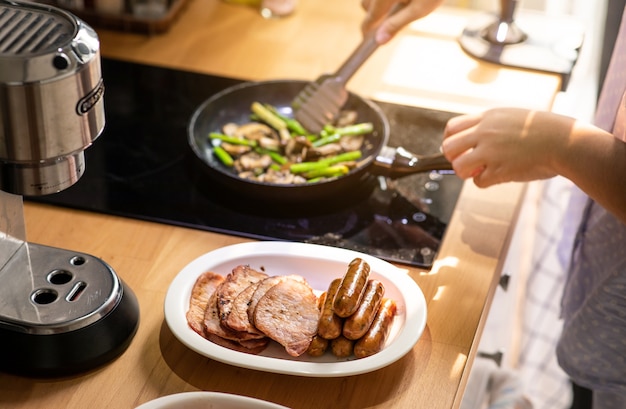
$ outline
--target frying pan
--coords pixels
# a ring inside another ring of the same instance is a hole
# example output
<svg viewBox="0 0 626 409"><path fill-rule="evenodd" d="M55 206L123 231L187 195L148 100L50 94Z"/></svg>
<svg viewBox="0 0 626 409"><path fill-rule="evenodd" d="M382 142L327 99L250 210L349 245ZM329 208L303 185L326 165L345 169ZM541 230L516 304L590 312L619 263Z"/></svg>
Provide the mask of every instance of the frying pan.
<svg viewBox="0 0 626 409"><path fill-rule="evenodd" d="M356 110L358 122L372 122L374 131L366 137L362 148L363 158L355 168L345 175L322 182L306 184L276 184L240 178L233 169L226 166L212 153L212 144L208 136L210 132L219 132L225 124L230 122L242 124L250 121L251 105L255 101L272 105L284 115L292 116L291 101L309 82L294 80L275 80L277 81L245 82L226 89L212 96L199 106L193 114L188 127L188 142L195 155L205 166L208 176L223 187L242 196L257 200L285 203L312 202L348 194L377 176L396 178L411 174L434 170L451 170L451 164L440 154L425 156L415 155L401 148L392 148L387 146L390 128L387 118L377 105L350 92L344 109Z"/></svg>

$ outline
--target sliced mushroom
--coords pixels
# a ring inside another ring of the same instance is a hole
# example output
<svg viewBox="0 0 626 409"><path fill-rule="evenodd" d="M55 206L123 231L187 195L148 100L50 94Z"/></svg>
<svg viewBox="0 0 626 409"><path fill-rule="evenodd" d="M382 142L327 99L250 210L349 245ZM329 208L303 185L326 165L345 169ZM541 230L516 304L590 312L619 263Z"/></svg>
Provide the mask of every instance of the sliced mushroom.
<svg viewBox="0 0 626 409"><path fill-rule="evenodd" d="M365 139L363 135L347 135L342 137L338 142L345 151L351 151L360 150L362 147Z"/></svg>
<svg viewBox="0 0 626 409"><path fill-rule="evenodd" d="M231 155L236 157L245 154L251 150L251 147L244 145L235 144L226 142L222 142L220 145L223 149Z"/></svg>
<svg viewBox="0 0 626 409"><path fill-rule="evenodd" d="M306 154L306 152L312 148L311 142L304 136L296 136L288 140L285 146L285 155L289 158L294 162L301 161Z"/></svg>
<svg viewBox="0 0 626 409"><path fill-rule="evenodd" d="M244 172L239 172L238 175L240 178L250 180L258 180L258 176L256 172L250 171L242 171Z"/></svg>
<svg viewBox="0 0 626 409"><path fill-rule="evenodd" d="M222 127L222 131L225 135L232 136L236 136L239 125L235 123L227 123Z"/></svg>
<svg viewBox="0 0 626 409"><path fill-rule="evenodd" d="M281 184L297 184L306 183L306 179L300 176L292 174L287 170L280 170L270 169L260 177L257 180L268 183Z"/></svg>
<svg viewBox="0 0 626 409"><path fill-rule="evenodd" d="M273 138L267 137L263 137L258 140L258 142L259 146L271 150L278 151L281 145L279 140Z"/></svg>
<svg viewBox="0 0 626 409"><path fill-rule="evenodd" d="M248 153L241 156L236 160L234 165L238 172L246 171L247 170L264 169L270 166L272 162L271 156L267 155L261 155L256 152L252 151Z"/></svg>
<svg viewBox="0 0 626 409"><path fill-rule="evenodd" d="M307 157L307 161L319 159L320 157L331 156L339 154L344 151L343 147L338 143L332 143L323 145L314 149L308 153Z"/></svg>
<svg viewBox="0 0 626 409"><path fill-rule="evenodd" d="M335 126L338 127L343 127L355 124L357 120L358 116L357 112L353 110L342 110L337 118Z"/></svg>
<svg viewBox="0 0 626 409"><path fill-rule="evenodd" d="M252 122L239 126L236 132L237 136L251 140L255 140L257 141L263 138L270 138L278 140L278 136L272 128L267 125L260 123L256 122Z"/></svg>

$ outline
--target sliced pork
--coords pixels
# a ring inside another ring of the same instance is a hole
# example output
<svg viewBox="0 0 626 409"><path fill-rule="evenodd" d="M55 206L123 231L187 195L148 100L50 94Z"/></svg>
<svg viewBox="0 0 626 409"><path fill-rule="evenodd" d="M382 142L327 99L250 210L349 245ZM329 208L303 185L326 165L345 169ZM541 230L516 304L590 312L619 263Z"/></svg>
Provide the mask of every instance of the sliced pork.
<svg viewBox="0 0 626 409"><path fill-rule="evenodd" d="M254 312L254 325L269 337L284 346L287 353L292 356L300 356L306 351L317 332L319 316L319 310L317 304L317 298L312 289L306 282L292 279L286 279L274 285L259 299Z"/></svg>
<svg viewBox="0 0 626 409"><path fill-rule="evenodd" d="M253 269L248 265L239 265L232 270L232 272L227 275L225 280L217 289L218 305L221 322L225 322L231 310L232 310L233 302L237 296L249 286L258 282L267 277L268 275Z"/></svg>
<svg viewBox="0 0 626 409"><path fill-rule="evenodd" d="M270 288L282 281L289 278L290 279L305 281L301 276L293 275L288 276L273 276L265 278L256 285L255 290L251 298L248 303L248 307L247 312L250 324L254 325L254 312L256 308L258 302L265 294Z"/></svg>
<svg viewBox="0 0 626 409"><path fill-rule="evenodd" d="M193 286L189 304L189 308L186 314L186 318L190 327L197 333L203 336L205 335L204 318L208 303L211 297L215 292L216 288L224 281L224 276L211 272L205 272L199 276Z"/></svg>
<svg viewBox="0 0 626 409"><path fill-rule="evenodd" d="M237 295L231 304L231 310L225 321L225 325L237 331L242 331L255 334L261 334L260 332L250 321L248 313L248 307L251 301L251 299L255 291L261 283L268 279L267 278L249 286Z"/></svg>
<svg viewBox="0 0 626 409"><path fill-rule="evenodd" d="M218 304L217 290L215 291L209 300L204 318L204 325L206 333L216 335L216 336L238 342L262 339L266 336L253 334L240 331L235 331L221 324L220 315Z"/></svg>

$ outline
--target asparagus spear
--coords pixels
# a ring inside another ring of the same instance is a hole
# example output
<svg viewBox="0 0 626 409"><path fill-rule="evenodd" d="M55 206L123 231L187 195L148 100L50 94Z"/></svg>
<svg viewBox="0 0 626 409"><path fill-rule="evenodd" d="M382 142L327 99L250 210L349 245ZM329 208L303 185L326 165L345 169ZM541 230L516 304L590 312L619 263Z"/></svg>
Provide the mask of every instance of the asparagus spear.
<svg viewBox="0 0 626 409"><path fill-rule="evenodd" d="M215 132L213 132L208 135L213 140L218 140L236 145L242 145L254 147L258 145L256 141L243 138L239 138Z"/></svg>
<svg viewBox="0 0 626 409"><path fill-rule="evenodd" d="M279 152L268 149L262 148L257 148L255 149L258 153L262 154L266 154L270 156L274 162L278 163L279 165L283 165L287 163L288 162L287 158L279 153Z"/></svg>
<svg viewBox="0 0 626 409"><path fill-rule="evenodd" d="M277 116L283 120L286 124L287 128L298 135L307 135L308 133L303 127L296 119L288 117L282 114L272 105L266 104L265 107Z"/></svg>
<svg viewBox="0 0 626 409"><path fill-rule="evenodd" d="M319 147L331 143L337 142L341 137L349 135L361 135L369 133L373 131L373 124L369 122L365 122L344 127L336 128L329 126L325 127L320 138L312 142L313 147Z"/></svg>
<svg viewBox="0 0 626 409"><path fill-rule="evenodd" d="M315 169L305 173L303 175L306 179L310 179L322 177L332 177L339 176L349 173L349 168L344 165L335 165L319 169Z"/></svg>
<svg viewBox="0 0 626 409"><path fill-rule="evenodd" d="M316 140L312 141L312 146L315 147L320 147L328 144L337 142L343 136L337 133L334 133L320 138Z"/></svg>
<svg viewBox="0 0 626 409"><path fill-rule="evenodd" d="M281 141L285 142L292 137L291 136L286 122L267 108L262 104L258 102L253 102L251 106L251 111L255 114L263 121L278 131Z"/></svg>
<svg viewBox="0 0 626 409"><path fill-rule="evenodd" d="M268 109L262 104L258 102L253 102L251 106L251 110L262 120L275 129L279 131L287 128L287 125L284 120L283 120Z"/></svg>
<svg viewBox="0 0 626 409"><path fill-rule="evenodd" d="M369 122L363 122L365 123L360 123L343 127L337 128L334 129L334 132L343 135L357 135L366 134L372 132L374 128L373 123Z"/></svg>
<svg viewBox="0 0 626 409"><path fill-rule="evenodd" d="M213 150L214 153L223 164L229 167L232 167L234 163L234 160L231 155L220 146L215 146L214 145Z"/></svg>
<svg viewBox="0 0 626 409"><path fill-rule="evenodd" d="M318 170L324 168L343 162L349 162L357 160L361 158L362 152L358 150L343 153L330 157L322 159L318 161L312 162L303 162L290 165L290 171L293 173L301 173L308 172L314 170Z"/></svg>

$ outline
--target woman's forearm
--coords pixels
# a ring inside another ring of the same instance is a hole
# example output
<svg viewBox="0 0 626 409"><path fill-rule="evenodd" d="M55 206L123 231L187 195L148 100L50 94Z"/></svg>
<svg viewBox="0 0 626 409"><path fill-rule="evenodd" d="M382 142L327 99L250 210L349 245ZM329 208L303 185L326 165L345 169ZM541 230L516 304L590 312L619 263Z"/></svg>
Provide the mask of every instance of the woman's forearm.
<svg viewBox="0 0 626 409"><path fill-rule="evenodd" d="M554 167L557 173L569 179L592 198L626 224L626 143L607 132L586 124L576 122L564 146L554 152Z"/></svg>

